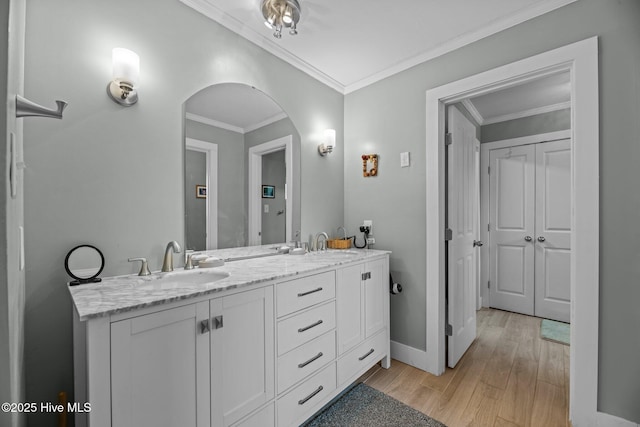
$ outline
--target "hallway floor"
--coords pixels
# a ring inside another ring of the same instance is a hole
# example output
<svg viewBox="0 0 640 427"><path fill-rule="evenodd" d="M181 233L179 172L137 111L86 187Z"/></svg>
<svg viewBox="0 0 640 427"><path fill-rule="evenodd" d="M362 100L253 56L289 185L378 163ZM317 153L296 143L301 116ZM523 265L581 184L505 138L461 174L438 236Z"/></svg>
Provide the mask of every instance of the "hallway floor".
<svg viewBox="0 0 640 427"><path fill-rule="evenodd" d="M365 381L369 385L444 423L449 427L480 426L510 427L514 426L571 427L568 417L569 383L569 346L541 339L539 332L541 319L493 309L481 309L477 314L478 337L456 367L437 377L393 359L391 368L387 370L377 367L372 369Z"/></svg>

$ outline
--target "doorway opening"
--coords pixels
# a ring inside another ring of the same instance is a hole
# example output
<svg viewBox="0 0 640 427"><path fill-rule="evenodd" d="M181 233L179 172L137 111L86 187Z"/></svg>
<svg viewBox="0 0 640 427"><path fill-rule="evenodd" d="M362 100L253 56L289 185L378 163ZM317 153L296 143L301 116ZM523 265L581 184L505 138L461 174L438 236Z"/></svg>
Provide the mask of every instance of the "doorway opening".
<svg viewBox="0 0 640 427"><path fill-rule="evenodd" d="M218 145L214 143L190 138L185 138L185 205L186 239L190 245L189 249L198 250L209 250L218 248Z"/></svg>
<svg viewBox="0 0 640 427"><path fill-rule="evenodd" d="M277 217L284 215L285 219L284 241L274 242L265 239L265 243L282 243L292 240L292 233L293 225L291 212L292 212L293 171L291 166L293 161L292 142L292 134L284 137L251 147L248 154L249 171L248 186L248 245L263 245L263 214L267 213ZM269 204L263 204L263 185L269 184L263 181L263 160L269 155L284 151L285 175L283 192L285 205L283 214L278 214L281 210L280 208L273 212L269 209ZM266 222L265 226L270 225Z"/></svg>
<svg viewBox="0 0 640 427"><path fill-rule="evenodd" d="M426 153L427 251L427 293L427 349L425 353L427 370L436 375L443 373L446 361L445 352L445 279L446 273L445 228L446 224L445 205L445 114L447 106L467 98L492 92L563 71L570 72L571 81L571 228L570 282L572 331L570 353L570 418L575 423L586 423L597 415L597 374L598 334L598 286L599 246L597 237L599 228L598 208L599 204L598 67L597 38L591 38L442 86L428 91L426 111L427 129Z"/></svg>

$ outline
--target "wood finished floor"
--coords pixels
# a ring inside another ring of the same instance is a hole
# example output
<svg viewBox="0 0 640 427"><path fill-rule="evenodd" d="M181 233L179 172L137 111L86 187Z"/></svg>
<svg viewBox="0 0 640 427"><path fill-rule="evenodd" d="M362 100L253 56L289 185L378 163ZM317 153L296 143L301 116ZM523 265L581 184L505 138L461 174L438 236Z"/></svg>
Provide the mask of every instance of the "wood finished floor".
<svg viewBox="0 0 640 427"><path fill-rule="evenodd" d="M472 426L519 427L571 427L568 417L569 383L569 346L540 339L539 332L541 319L493 309L481 309L477 316L477 338L456 367L437 377L393 359L391 368L387 370L375 366L363 379L369 385L426 414L452 427Z"/></svg>

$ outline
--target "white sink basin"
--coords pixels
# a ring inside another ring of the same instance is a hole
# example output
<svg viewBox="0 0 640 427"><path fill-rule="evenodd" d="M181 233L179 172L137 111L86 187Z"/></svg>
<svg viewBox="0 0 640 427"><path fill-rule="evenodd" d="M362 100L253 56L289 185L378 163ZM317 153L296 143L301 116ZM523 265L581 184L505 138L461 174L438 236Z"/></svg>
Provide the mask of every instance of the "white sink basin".
<svg viewBox="0 0 640 427"><path fill-rule="evenodd" d="M183 287L203 285L210 284L225 278L229 277L229 273L218 271L211 269L197 269L194 271L177 271L166 273L161 273L154 277L149 281L137 287L139 289L159 290L172 289Z"/></svg>

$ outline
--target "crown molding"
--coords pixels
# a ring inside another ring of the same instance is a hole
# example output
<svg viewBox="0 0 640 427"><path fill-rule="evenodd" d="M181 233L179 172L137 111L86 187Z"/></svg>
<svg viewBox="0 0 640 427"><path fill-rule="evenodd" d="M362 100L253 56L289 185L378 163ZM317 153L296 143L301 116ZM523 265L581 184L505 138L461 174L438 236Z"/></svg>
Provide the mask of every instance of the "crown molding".
<svg viewBox="0 0 640 427"><path fill-rule="evenodd" d="M535 108L531 109L514 113L493 117L489 119L485 119L482 125L486 125L508 121L532 116L561 110L571 108L571 101L561 103Z"/></svg>
<svg viewBox="0 0 640 427"><path fill-rule="evenodd" d="M388 77L487 37L531 19L572 3L579 0L548 0L537 4L515 13L505 18L497 20L489 25L475 31L460 36L440 45L435 48L404 60L391 67L348 85L344 85L305 61L286 50L279 45L253 30L240 21L204 0L179 0L179 1L253 43L338 92L345 95L370 85Z"/></svg>
<svg viewBox="0 0 640 427"><path fill-rule="evenodd" d="M470 99L464 99L461 103L466 109L469 113L474 119L477 123L478 125L482 125L486 123L483 117L479 112L473 103Z"/></svg>
<svg viewBox="0 0 640 427"><path fill-rule="evenodd" d="M189 120L212 126L241 134L245 134L253 131L288 117L287 113L281 112L276 114L258 123L249 126L245 128L229 124L229 123L219 121L195 114L187 112L184 117Z"/></svg>
<svg viewBox="0 0 640 427"><path fill-rule="evenodd" d="M244 134L245 132L243 128L226 123L191 113L185 113L185 118L189 120L205 124L237 133Z"/></svg>
<svg viewBox="0 0 640 427"><path fill-rule="evenodd" d="M283 48L281 46L246 26L240 21L204 0L178 0L181 2L220 24L230 30L241 36L279 58L340 93L343 94L345 89L344 85Z"/></svg>
<svg viewBox="0 0 640 427"><path fill-rule="evenodd" d="M268 118L261 122L252 125L245 128L243 132L248 133L261 128L263 127L271 124L288 117L287 113L281 112L277 114Z"/></svg>

